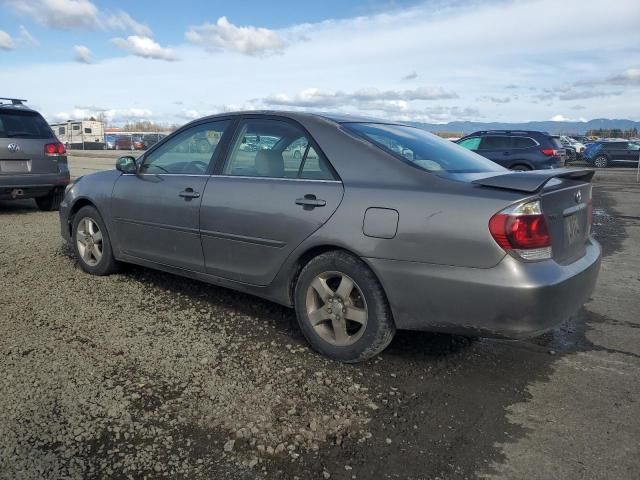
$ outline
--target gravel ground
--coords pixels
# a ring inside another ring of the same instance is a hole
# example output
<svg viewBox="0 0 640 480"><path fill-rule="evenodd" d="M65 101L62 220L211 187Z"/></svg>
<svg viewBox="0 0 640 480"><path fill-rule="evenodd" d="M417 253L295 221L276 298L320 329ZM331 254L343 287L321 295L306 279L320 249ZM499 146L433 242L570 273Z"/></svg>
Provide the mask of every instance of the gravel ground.
<svg viewBox="0 0 640 480"><path fill-rule="evenodd" d="M562 472L564 478L637 478L640 467L638 404L640 377L640 306L628 293L640 293L639 271L638 188L617 182L614 172L608 184L597 187L596 231L607 255L595 300L568 322L543 337L524 342L473 340L461 337L400 332L388 350L367 364L348 366L327 361L307 349L290 310L244 295L138 267L127 267L119 274L103 278L84 275L59 235L57 213L39 213L30 202L0 202L0 461L0 479L183 478L364 478L548 478L551 472Z"/></svg>

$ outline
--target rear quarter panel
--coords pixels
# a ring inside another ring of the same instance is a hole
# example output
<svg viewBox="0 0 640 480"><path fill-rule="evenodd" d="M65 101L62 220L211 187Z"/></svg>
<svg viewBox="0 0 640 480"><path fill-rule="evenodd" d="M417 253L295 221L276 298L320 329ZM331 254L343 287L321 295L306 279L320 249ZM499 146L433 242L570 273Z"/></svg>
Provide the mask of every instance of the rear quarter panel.
<svg viewBox="0 0 640 480"><path fill-rule="evenodd" d="M343 202L331 219L301 246L306 249L323 244L340 246L364 257L482 268L489 268L499 263L506 253L495 243L489 232L488 225L490 217L524 195L516 193L483 188L446 180L448 188L421 189L411 188L401 189L367 185L346 185ZM365 235L363 231L363 219L368 208L381 208L397 210L399 219L396 236L392 238L376 238Z"/></svg>

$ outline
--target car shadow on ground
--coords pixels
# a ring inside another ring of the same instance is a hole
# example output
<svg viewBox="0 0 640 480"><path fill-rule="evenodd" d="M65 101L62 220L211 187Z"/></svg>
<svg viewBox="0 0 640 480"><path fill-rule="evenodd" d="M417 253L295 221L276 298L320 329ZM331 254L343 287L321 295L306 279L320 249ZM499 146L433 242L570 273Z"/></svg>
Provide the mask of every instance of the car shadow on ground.
<svg viewBox="0 0 640 480"><path fill-rule="evenodd" d="M38 212L39 210L36 205L34 200L30 199L26 199L24 200L0 200L0 215L9 214L25 214L29 213Z"/></svg>

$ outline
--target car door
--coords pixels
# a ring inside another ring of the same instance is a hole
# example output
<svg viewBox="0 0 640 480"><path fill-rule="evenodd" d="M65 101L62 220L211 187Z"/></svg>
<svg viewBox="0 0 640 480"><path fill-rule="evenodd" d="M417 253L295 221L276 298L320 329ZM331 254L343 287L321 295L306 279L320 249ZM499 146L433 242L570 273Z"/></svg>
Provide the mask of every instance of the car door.
<svg viewBox="0 0 640 480"><path fill-rule="evenodd" d="M511 138L507 136L495 135L487 135L482 137L477 153L487 158L504 167L509 167L511 163Z"/></svg>
<svg viewBox="0 0 640 480"><path fill-rule="evenodd" d="M174 267L195 271L204 271L204 260L199 231L199 213L202 197L213 160L220 151L225 131L230 123L229 119L196 124L178 132L143 157L138 174L124 174L116 181L112 195L112 216L114 220L114 232L118 247L126 255Z"/></svg>
<svg viewBox="0 0 640 480"><path fill-rule="evenodd" d="M627 142L624 155L624 159L625 163L630 164L635 164L639 161L639 157L640 153L639 154L640 145L633 142Z"/></svg>
<svg viewBox="0 0 640 480"><path fill-rule="evenodd" d="M326 222L337 208L343 196L343 187L317 145L298 124L284 119L252 117L243 119L239 126L225 163L207 184L202 201L200 222L206 272L221 277L255 285L266 285L270 283L287 257L298 245ZM301 155L295 155L302 142L305 147Z"/></svg>

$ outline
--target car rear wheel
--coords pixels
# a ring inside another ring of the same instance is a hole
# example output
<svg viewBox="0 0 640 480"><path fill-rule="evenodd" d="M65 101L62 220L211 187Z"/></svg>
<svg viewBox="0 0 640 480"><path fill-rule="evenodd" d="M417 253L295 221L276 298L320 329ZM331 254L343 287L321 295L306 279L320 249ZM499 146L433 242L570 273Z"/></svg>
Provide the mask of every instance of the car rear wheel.
<svg viewBox="0 0 640 480"><path fill-rule="evenodd" d="M38 207L42 211L51 211L58 210L61 203L64 198L64 190L57 190L47 196L35 198L35 201Z"/></svg>
<svg viewBox="0 0 640 480"><path fill-rule="evenodd" d="M93 275L102 276L116 272L118 265L113 256L110 239L103 220L98 212L94 207L87 206L80 209L74 217L73 224L73 237L72 235L73 247L81 267L84 271Z"/></svg>
<svg viewBox="0 0 640 480"><path fill-rule="evenodd" d="M528 171L532 169L529 166L521 164L516 164L518 165L514 165L509 169L516 171Z"/></svg>
<svg viewBox="0 0 640 480"><path fill-rule="evenodd" d="M295 293L295 305L298 321L305 338L316 351L334 360L351 363L367 360L384 350L390 343L395 333L395 326L390 309L382 287L373 273L361 260L345 252L331 251L320 255L311 260L302 270L296 284Z"/></svg>
<svg viewBox="0 0 640 480"><path fill-rule="evenodd" d="M608 165L608 158L603 155L599 155L601 156L597 156L594 160L594 166L598 168L606 168Z"/></svg>

